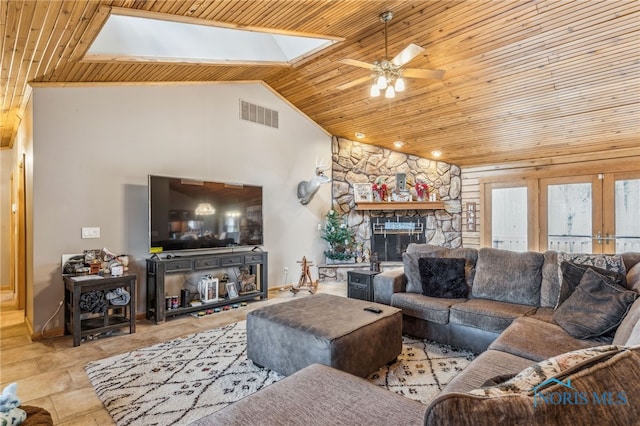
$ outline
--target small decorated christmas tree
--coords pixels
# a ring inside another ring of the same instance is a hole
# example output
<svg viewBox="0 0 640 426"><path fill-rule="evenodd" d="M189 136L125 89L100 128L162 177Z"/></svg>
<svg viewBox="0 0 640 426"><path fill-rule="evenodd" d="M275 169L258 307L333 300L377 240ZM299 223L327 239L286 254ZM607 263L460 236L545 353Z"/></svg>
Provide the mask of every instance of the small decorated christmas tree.
<svg viewBox="0 0 640 426"><path fill-rule="evenodd" d="M327 214L324 228L322 238L329 243L329 249L323 252L329 261L348 262L354 260L354 254L351 249L354 239L354 235L347 225L334 210L330 210Z"/></svg>

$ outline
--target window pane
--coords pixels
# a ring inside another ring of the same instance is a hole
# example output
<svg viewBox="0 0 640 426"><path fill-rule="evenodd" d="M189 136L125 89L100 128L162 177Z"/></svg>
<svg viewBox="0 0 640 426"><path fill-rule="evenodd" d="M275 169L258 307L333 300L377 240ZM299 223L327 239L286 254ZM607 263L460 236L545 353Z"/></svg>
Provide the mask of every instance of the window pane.
<svg viewBox="0 0 640 426"><path fill-rule="evenodd" d="M616 253L621 253L631 251L640 252L640 221L638 217L640 210L640 178L633 180L620 180L615 182L615 221L616 243Z"/></svg>
<svg viewBox="0 0 640 426"><path fill-rule="evenodd" d="M573 253L592 253L592 188L590 183L578 183L576 184L548 185L548 249Z"/></svg>
<svg viewBox="0 0 640 426"><path fill-rule="evenodd" d="M527 187L518 187L516 188L496 188L492 189L491 200L492 205L491 209L492 215L492 247L497 248L518 251L525 251L528 249L527 232Z"/></svg>

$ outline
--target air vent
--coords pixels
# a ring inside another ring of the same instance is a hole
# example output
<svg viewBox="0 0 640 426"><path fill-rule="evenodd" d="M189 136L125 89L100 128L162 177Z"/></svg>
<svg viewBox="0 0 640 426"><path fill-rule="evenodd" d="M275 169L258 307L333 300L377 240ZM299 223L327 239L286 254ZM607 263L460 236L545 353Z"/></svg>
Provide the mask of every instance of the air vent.
<svg viewBox="0 0 640 426"><path fill-rule="evenodd" d="M267 108L241 100L240 101L240 118L243 120L252 122L275 128L279 128L278 111Z"/></svg>

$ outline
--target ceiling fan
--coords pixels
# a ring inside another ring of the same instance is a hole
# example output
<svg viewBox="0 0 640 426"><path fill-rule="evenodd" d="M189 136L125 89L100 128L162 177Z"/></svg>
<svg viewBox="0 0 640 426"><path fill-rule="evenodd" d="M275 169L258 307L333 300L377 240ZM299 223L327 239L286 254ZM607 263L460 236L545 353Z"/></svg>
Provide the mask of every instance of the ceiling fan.
<svg viewBox="0 0 640 426"><path fill-rule="evenodd" d="M344 90L362 83L373 78L374 82L370 91L370 96L380 96L381 90L385 90L385 97L392 98L395 96L395 92L403 91L405 87L403 77L415 78L432 79L438 80L443 78L445 70L429 69L403 68L401 67L422 53L425 49L415 44L410 44L391 60L388 59L388 38L387 34L388 24L393 17L392 11L386 11L379 16L380 20L385 24L384 34L385 38L385 55L383 60L377 61L372 64L357 60L351 59L343 59L339 61L342 64L354 66L371 70L373 74L365 77L359 78L348 83L338 86L338 90Z"/></svg>

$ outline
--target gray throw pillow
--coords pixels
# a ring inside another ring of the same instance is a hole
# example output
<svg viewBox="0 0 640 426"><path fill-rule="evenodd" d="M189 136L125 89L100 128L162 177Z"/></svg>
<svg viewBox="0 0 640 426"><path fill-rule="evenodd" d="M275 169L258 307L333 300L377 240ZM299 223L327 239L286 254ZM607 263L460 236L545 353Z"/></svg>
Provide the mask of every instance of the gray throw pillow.
<svg viewBox="0 0 640 426"><path fill-rule="evenodd" d="M586 339L604 335L618 327L638 295L638 294L616 284L610 279L591 269L587 269L584 274L577 288L553 314L554 321L573 337L579 339Z"/></svg>
<svg viewBox="0 0 640 426"><path fill-rule="evenodd" d="M562 279L562 283L556 308L562 304L573 292L578 286L583 276L587 269L591 269L606 277L610 278L612 282L626 289L626 275L614 271L610 271L593 266L575 263L573 262L564 261L561 263Z"/></svg>
<svg viewBox="0 0 640 426"><path fill-rule="evenodd" d="M465 259L461 258L425 258L419 258L419 268L421 276L422 290L423 295L432 297L453 299L460 298L466 298L468 293L468 289L465 278Z"/></svg>

